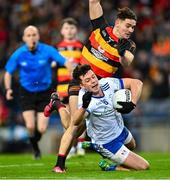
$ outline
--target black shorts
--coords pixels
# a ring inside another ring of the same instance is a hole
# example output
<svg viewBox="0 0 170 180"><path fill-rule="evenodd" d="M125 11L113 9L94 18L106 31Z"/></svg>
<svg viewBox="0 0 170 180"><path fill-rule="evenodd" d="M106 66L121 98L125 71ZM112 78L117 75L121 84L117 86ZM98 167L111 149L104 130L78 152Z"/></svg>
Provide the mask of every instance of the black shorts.
<svg viewBox="0 0 170 180"><path fill-rule="evenodd" d="M49 103L51 92L51 88L44 91L38 92L30 92L26 90L22 87L20 87L20 98L19 96L20 102L19 101L21 108L22 111L31 110L35 110L37 112L43 112L45 106Z"/></svg>
<svg viewBox="0 0 170 180"><path fill-rule="evenodd" d="M68 91L69 97L72 96L78 96L80 88L80 86L79 82L74 79L72 81L71 80L69 84Z"/></svg>

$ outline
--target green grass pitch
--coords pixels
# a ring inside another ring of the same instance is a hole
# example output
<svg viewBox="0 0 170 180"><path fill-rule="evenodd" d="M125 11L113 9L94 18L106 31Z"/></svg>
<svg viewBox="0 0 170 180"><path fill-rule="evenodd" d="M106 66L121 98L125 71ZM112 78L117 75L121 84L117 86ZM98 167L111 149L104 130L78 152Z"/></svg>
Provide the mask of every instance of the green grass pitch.
<svg viewBox="0 0 170 180"><path fill-rule="evenodd" d="M170 179L170 153L141 153L142 156L148 160L151 165L150 169L146 171L133 171L127 172L119 171L107 172L101 171L98 165L98 161L101 159L99 155L94 153L87 153L85 157L74 157L66 161L67 173L63 174L56 174L51 171L56 159L55 155L44 155L41 160L33 160L31 154L5 154L7 155L1 154L0 157L0 179L68 179L81 180L85 179L92 180L96 179L97 180L102 179L106 180L107 179Z"/></svg>

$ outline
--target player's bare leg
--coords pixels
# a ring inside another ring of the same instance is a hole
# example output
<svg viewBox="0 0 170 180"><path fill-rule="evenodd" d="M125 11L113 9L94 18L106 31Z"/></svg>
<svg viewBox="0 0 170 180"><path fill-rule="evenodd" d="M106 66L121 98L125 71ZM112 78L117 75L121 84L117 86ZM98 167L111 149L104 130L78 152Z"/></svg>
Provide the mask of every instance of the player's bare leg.
<svg viewBox="0 0 170 180"><path fill-rule="evenodd" d="M131 151L130 152L128 156L124 162L123 165L124 165L129 168L131 169L138 170L144 170L148 169L150 165L149 165L148 161L147 161L142 157Z"/></svg>

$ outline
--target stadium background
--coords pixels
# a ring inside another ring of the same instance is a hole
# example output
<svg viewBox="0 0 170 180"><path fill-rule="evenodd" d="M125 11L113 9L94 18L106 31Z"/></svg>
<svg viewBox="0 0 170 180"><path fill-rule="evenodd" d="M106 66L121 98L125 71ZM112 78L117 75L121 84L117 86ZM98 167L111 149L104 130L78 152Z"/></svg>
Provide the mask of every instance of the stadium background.
<svg viewBox="0 0 170 180"><path fill-rule="evenodd" d="M103 0L103 4L104 14L109 23L112 25L114 16L118 7L128 6L134 10L138 17L138 23L134 34L132 38L136 42L137 50L133 65L122 72L124 77L128 77L139 78L144 82L144 86L141 100L134 112L125 117L125 122L134 135L137 141L139 151L161 151L165 152L170 151L170 100L170 2L166 0L140 0L136 1L132 0ZM13 88L15 89L15 100L7 103L4 97L5 93L3 84L4 66L10 54L19 46L22 41L22 33L24 28L30 24L36 25L40 30L41 36L41 40L50 44L54 44L60 40L59 26L62 19L66 17L71 16L78 20L80 28L78 36L83 43L91 29L88 12L88 0L5 0L7 1L0 0L0 152L21 152L31 150L27 141L27 137L18 103L17 94L17 72L14 78ZM58 114L54 113L50 120L49 128L41 143L44 153L48 153L55 152L62 130Z"/></svg>

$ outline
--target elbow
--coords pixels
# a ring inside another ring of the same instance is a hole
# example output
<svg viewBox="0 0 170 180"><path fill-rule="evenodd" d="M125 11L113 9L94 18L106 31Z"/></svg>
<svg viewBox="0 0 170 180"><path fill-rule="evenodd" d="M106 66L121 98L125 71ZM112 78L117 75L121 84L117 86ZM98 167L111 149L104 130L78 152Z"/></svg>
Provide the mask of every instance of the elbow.
<svg viewBox="0 0 170 180"><path fill-rule="evenodd" d="M122 57L120 63L121 61L121 65L125 68L129 67L133 60L134 59L128 59L124 57Z"/></svg>
<svg viewBox="0 0 170 180"><path fill-rule="evenodd" d="M11 75L7 70L5 73L5 76L11 76Z"/></svg>
<svg viewBox="0 0 170 180"><path fill-rule="evenodd" d="M126 59L126 67L129 67L132 63L134 58L132 57L133 58Z"/></svg>
<svg viewBox="0 0 170 180"><path fill-rule="evenodd" d="M12 75L8 72L6 71L4 75L4 79L6 80L7 78L7 80L11 79Z"/></svg>
<svg viewBox="0 0 170 180"><path fill-rule="evenodd" d="M124 67L127 67L133 62L134 56L130 51L126 50L125 53L124 57L122 57L122 63Z"/></svg>
<svg viewBox="0 0 170 180"><path fill-rule="evenodd" d="M141 80L137 80L137 84L140 88L141 86L141 90L143 86L143 82Z"/></svg>
<svg viewBox="0 0 170 180"><path fill-rule="evenodd" d="M125 62L127 63L122 63L123 67L126 68L130 66L131 62Z"/></svg>
<svg viewBox="0 0 170 180"><path fill-rule="evenodd" d="M139 90L140 88L142 91L143 86L143 82L141 80L137 79L135 79L135 83Z"/></svg>

